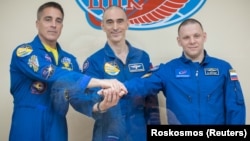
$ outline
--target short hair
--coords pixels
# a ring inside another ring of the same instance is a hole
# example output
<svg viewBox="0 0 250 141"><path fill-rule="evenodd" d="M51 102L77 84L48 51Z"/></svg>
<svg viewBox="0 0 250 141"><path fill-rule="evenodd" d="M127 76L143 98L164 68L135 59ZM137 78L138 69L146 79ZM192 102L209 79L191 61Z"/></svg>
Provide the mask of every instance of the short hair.
<svg viewBox="0 0 250 141"><path fill-rule="evenodd" d="M126 10L119 6L115 5L112 5L108 7L104 10L102 18L103 19L106 12L107 11L110 9L117 8L122 10L122 12L123 10L125 14L127 19L128 19L127 15Z"/></svg>
<svg viewBox="0 0 250 141"><path fill-rule="evenodd" d="M203 27L201 23L197 20L193 18L188 18L190 19L187 19L183 21L182 22L179 26L178 29L178 34L179 32L181 27L185 25L190 24L196 23L200 25L200 26L203 31Z"/></svg>
<svg viewBox="0 0 250 141"><path fill-rule="evenodd" d="M61 11L63 18L64 16L64 12L62 7L59 3L55 2L51 2L53 1L45 3L38 8L37 13L37 19L40 19L41 18L41 14L44 9L49 7L53 7L59 10L60 10L60 13Z"/></svg>

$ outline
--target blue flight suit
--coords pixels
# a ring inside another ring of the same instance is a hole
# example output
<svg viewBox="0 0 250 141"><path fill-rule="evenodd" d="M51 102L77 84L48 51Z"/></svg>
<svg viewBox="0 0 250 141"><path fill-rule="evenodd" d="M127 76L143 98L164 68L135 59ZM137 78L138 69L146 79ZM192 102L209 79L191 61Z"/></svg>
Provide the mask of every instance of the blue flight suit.
<svg viewBox="0 0 250 141"><path fill-rule="evenodd" d="M146 124L160 124L159 107L157 96L158 95L152 96L144 97L139 96L135 97L125 97L121 99L117 105L109 109L104 113L94 113L93 116L95 120L93 132L93 141L116 140L135 141L139 140L142 141L146 141ZM150 69L151 65L149 56L146 52L132 46L127 40L126 43L128 45L129 51L125 64L118 58L115 55L110 46L106 43L104 47L86 59L83 65L83 73L92 77L102 79L116 79L122 82L129 80L136 77L141 77ZM71 100L71 105L78 111L82 113L82 107L80 103L76 104ZM93 89L89 89L89 92L98 91Z"/></svg>
<svg viewBox="0 0 250 141"><path fill-rule="evenodd" d="M217 58L211 57L204 50L205 54L204 60L201 63L193 62L185 57L183 53L180 58L173 59L165 64L161 64L158 69L146 78L140 79L135 78L135 79L126 82L125 85L130 93L128 96L138 95L147 95L151 93L163 92L166 98L167 107L181 124L216 124L220 125L229 124L245 124L246 112L243 94L236 72L228 62ZM175 124L170 121L169 124Z"/></svg>
<svg viewBox="0 0 250 141"><path fill-rule="evenodd" d="M90 80L90 76L84 76L81 72L74 56L62 50L62 49L57 42L58 58L58 64L56 64L52 53L47 51L42 44L38 36L36 36L32 42L20 45L13 52L10 67L10 72L11 86L10 91L13 97L13 101L14 105L11 126L9 137L9 141L67 141L68 139L66 116L68 105L67 101L64 96L66 90L67 94L72 93L72 90L79 92L83 92Z"/></svg>

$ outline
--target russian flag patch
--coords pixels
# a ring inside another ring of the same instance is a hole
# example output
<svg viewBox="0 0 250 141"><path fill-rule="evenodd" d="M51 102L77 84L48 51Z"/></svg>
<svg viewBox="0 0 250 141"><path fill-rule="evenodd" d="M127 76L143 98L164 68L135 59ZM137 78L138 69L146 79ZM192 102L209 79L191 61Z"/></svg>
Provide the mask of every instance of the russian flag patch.
<svg viewBox="0 0 250 141"><path fill-rule="evenodd" d="M231 80L233 81L238 80L238 76L237 75L236 70L232 69L229 70Z"/></svg>

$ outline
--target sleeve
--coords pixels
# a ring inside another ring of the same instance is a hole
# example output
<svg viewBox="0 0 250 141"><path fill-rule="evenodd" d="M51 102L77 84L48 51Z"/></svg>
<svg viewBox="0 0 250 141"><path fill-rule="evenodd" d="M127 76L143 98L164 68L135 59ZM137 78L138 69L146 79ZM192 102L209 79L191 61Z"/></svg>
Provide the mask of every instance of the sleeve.
<svg viewBox="0 0 250 141"><path fill-rule="evenodd" d="M146 97L148 95L155 95L159 93L163 88L162 85L163 85L160 75L161 77L160 67L158 71L158 68L157 71L150 72L146 74L141 78L132 78L132 79L125 82L124 83L124 84L128 91L129 92L127 96L135 96L137 95Z"/></svg>
<svg viewBox="0 0 250 141"><path fill-rule="evenodd" d="M84 104L87 103L91 102L90 96L84 93L84 91L86 88L91 78L88 76L82 76L82 74L73 72L69 74L61 77L56 80L58 81L53 82L51 89L51 94L50 94L52 102L53 109L59 113L61 115L66 115L67 112L69 107L69 102L71 105L71 101L79 97L81 97L82 100Z"/></svg>
<svg viewBox="0 0 250 141"><path fill-rule="evenodd" d="M157 95L148 95L150 96L146 96L145 101L145 112L146 120L148 125L159 125L161 124L160 115L160 110L159 106L158 97Z"/></svg>
<svg viewBox="0 0 250 141"><path fill-rule="evenodd" d="M161 124L160 113L159 101L157 93L155 94L151 94L146 96L145 99L145 117L148 125L159 125ZM154 69L158 67L153 68L151 62L150 65L150 71L147 73L151 73L155 70L157 69Z"/></svg>
<svg viewBox="0 0 250 141"><path fill-rule="evenodd" d="M85 90L91 78L91 77L81 74L79 70L79 67L74 57L70 55L65 55L65 65L64 63L65 68L59 65L59 67L53 64L51 56L45 50L38 47L34 51L30 44L23 44L18 47L13 51L10 69L11 73L11 89L12 93L22 87L24 87L29 83L34 80L43 82L47 84L48 90L50 94L51 98L52 105L55 111L59 111L60 114L65 115L68 109L68 102L65 98L66 93L69 96L75 93L81 92ZM22 83L25 78L27 83Z"/></svg>
<svg viewBox="0 0 250 141"><path fill-rule="evenodd" d="M46 51L41 49L33 50L33 48L28 44L27 44L19 46L16 50L15 49L12 55L11 68L12 75L13 77L17 77L21 74L25 75L25 76L31 78L29 79L37 80L51 84L52 83L56 81L60 80L61 77L67 77L67 75L71 76L71 73L78 73L80 77L84 76L80 73L79 68L76 62L75 63L75 58L71 56L65 57L69 60L68 64L72 64L76 65L69 69L61 67L59 67L53 64L51 58ZM20 72L19 75L15 75L15 72Z"/></svg>
<svg viewBox="0 0 250 141"><path fill-rule="evenodd" d="M87 116L92 117L93 117L92 113L94 104L101 100L101 96L97 94L97 91L101 88L90 88L92 89L87 88L83 93L79 93L73 96L69 99L69 101L72 107L77 111ZM98 71L99 70L95 68L93 63L88 59L83 63L83 71L82 73L88 76L94 77L96 78L100 78Z"/></svg>
<svg viewBox="0 0 250 141"><path fill-rule="evenodd" d="M246 112L244 99L243 94L241 87L236 71L233 69L228 69L227 77L225 86L226 108L226 124L245 124Z"/></svg>

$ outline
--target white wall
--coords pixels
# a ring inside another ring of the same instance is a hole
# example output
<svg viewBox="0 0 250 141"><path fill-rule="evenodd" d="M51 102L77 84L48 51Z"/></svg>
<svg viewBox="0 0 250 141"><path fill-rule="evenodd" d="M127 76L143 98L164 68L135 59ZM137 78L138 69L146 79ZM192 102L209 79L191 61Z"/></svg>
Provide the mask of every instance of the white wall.
<svg viewBox="0 0 250 141"><path fill-rule="evenodd" d="M250 0L208 0L200 11L193 16L201 21L208 35L207 43L205 47L210 55L219 57L229 61L238 72L238 76L241 82L246 102L247 112L247 124L250 124L250 115L249 111L250 101L250 90L248 86L249 82L249 63L247 62L250 58L249 54L250 48L249 36L250 30L250 20L249 16L250 10ZM0 59L1 63L0 100L0 141L7 141L10 125L13 104L12 97L9 92L10 85L9 71L9 67L12 50L21 43L31 41L37 32L35 27L36 11L39 6L46 1L42 0L27 0L23 1L19 0L14 1L6 0L1 0L0 5L0 38L1 44ZM105 34L101 31L91 28L87 22L84 13L73 0L54 0L61 3L64 8L65 14L64 28L59 41L64 48L78 57L79 64L81 64L86 57L101 47L106 39ZM176 43L177 29L177 25L162 29L147 31L128 31L127 38L135 45L149 52L153 63L156 64L167 61L173 58L181 55L181 49ZM90 141L92 132L93 120L70 109L68 114L69 134L69 141ZM164 113L164 97L160 95L162 110Z"/></svg>

